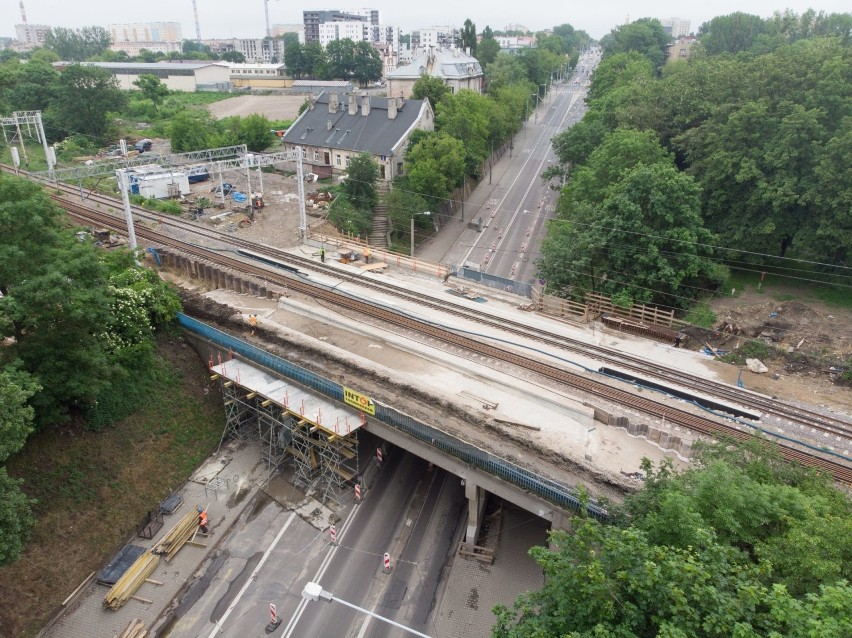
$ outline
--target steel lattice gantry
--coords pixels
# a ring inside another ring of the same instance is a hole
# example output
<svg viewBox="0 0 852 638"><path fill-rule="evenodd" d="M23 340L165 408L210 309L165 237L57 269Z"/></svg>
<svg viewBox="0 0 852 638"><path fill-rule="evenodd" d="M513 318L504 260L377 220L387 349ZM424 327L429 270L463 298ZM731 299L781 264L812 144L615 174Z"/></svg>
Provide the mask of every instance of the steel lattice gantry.
<svg viewBox="0 0 852 638"><path fill-rule="evenodd" d="M358 445L358 431L363 424L361 414L358 410L340 404L236 358L210 367L214 379L220 381L225 402L226 423L221 439L234 438L242 441L250 438L258 440L270 476L292 459L295 483L306 489L314 489L323 502L333 501L340 503L342 494L360 480Z"/></svg>

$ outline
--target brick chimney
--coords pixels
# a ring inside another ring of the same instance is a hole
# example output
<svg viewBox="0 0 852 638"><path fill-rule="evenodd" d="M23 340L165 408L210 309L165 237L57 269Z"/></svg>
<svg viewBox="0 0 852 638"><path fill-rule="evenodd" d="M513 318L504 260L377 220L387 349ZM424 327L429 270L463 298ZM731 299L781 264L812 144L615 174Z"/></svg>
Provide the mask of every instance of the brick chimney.
<svg viewBox="0 0 852 638"><path fill-rule="evenodd" d="M397 115L398 108L397 99L393 97L388 97L388 119L395 119Z"/></svg>
<svg viewBox="0 0 852 638"><path fill-rule="evenodd" d="M328 105L329 113L333 114L337 113L338 109L338 93L331 93L329 96L329 100Z"/></svg>
<svg viewBox="0 0 852 638"><path fill-rule="evenodd" d="M361 112L364 117L368 116L370 112L370 97L366 93L362 94L361 107Z"/></svg>
<svg viewBox="0 0 852 638"><path fill-rule="evenodd" d="M350 93L347 97L348 97L348 114L351 116L357 114L357 108L356 97L354 93Z"/></svg>

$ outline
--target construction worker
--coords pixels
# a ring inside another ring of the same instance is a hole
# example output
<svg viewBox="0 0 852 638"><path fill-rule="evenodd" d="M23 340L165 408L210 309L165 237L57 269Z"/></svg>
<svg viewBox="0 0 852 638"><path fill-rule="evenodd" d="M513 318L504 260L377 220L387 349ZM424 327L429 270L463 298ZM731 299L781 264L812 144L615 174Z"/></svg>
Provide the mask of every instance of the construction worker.
<svg viewBox="0 0 852 638"><path fill-rule="evenodd" d="M257 315L255 314L250 314L249 317L249 321L251 328L251 335L254 336L257 325Z"/></svg>
<svg viewBox="0 0 852 638"><path fill-rule="evenodd" d="M370 263L371 252L369 246L365 246L364 251L364 255L365 263L368 264Z"/></svg>
<svg viewBox="0 0 852 638"><path fill-rule="evenodd" d="M325 261L325 251L324 247L321 247L320 250L320 254L321 262L324 263Z"/></svg>
<svg viewBox="0 0 852 638"><path fill-rule="evenodd" d="M197 506L198 518L199 531L203 534L208 534L208 526L207 528L208 519L206 511L201 508L203 507Z"/></svg>

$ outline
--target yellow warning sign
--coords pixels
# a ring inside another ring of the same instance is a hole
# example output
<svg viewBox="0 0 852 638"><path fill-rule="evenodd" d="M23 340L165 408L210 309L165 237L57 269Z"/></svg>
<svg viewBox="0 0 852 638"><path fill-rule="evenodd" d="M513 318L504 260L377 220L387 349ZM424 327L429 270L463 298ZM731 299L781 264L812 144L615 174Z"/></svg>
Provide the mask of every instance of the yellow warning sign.
<svg viewBox="0 0 852 638"><path fill-rule="evenodd" d="M365 413L371 415L375 415L375 405L372 399L353 390L344 386L344 402L348 405L352 406Z"/></svg>

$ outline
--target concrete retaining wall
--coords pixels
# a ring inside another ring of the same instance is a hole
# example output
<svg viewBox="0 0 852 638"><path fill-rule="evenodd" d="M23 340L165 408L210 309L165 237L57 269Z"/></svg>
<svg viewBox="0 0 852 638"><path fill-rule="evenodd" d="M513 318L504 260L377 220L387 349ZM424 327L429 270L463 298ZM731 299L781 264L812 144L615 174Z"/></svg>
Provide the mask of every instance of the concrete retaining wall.
<svg viewBox="0 0 852 638"><path fill-rule="evenodd" d="M584 405L593 409L595 420L610 426L623 428L632 436L644 438L664 451L674 452L680 457L686 460L691 458L691 441L687 441L675 434L644 423L631 423L627 417L614 415L596 406L584 402Z"/></svg>
<svg viewBox="0 0 852 638"><path fill-rule="evenodd" d="M193 280L208 290L228 290L256 297L275 299L288 294L285 288L272 285L233 271L179 253L162 250L158 250L161 260L161 268Z"/></svg>

